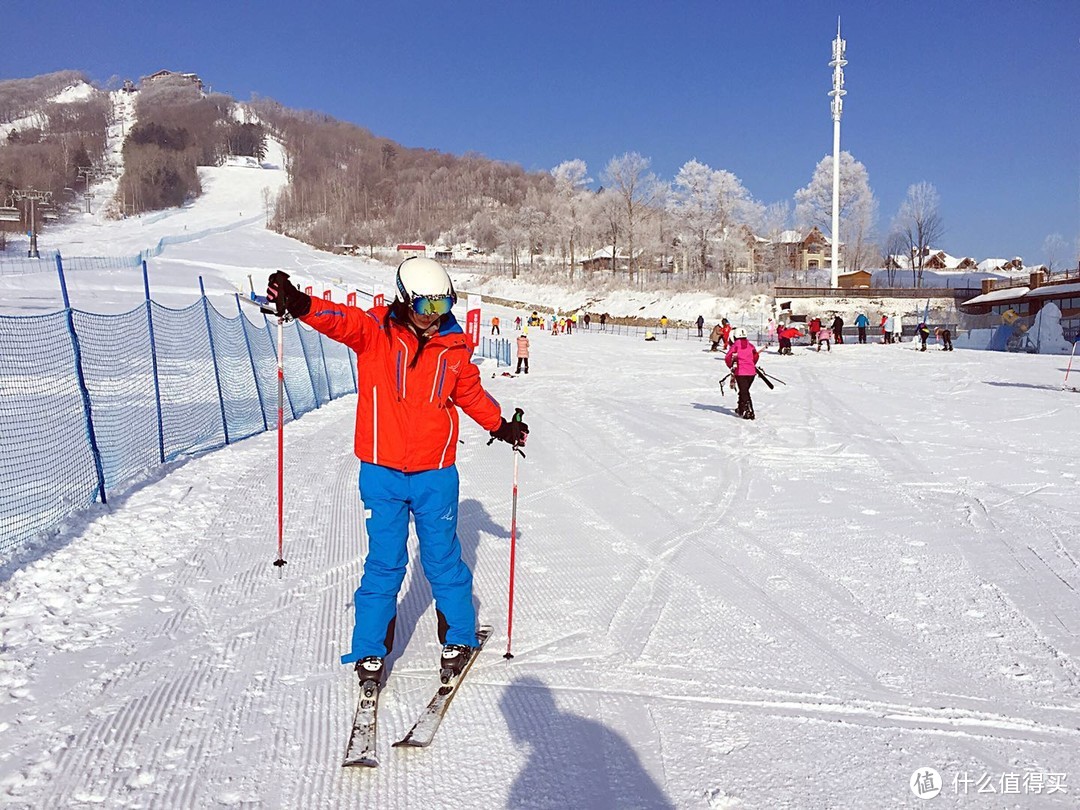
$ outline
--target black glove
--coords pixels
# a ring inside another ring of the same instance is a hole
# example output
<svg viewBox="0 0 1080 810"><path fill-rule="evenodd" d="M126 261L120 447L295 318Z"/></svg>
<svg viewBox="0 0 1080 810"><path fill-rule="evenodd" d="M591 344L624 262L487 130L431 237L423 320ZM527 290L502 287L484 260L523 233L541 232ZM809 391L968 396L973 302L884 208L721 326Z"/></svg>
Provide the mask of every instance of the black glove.
<svg viewBox="0 0 1080 810"><path fill-rule="evenodd" d="M311 297L299 291L289 280L289 275L282 271L276 271L268 278L267 295L267 300L276 306L278 317L288 314L293 317L299 318L308 314L311 307Z"/></svg>
<svg viewBox="0 0 1080 810"><path fill-rule="evenodd" d="M499 427L495 430L490 432L492 439L497 439L508 443L515 447L520 447L525 445L529 431L528 425L522 421L507 421L503 418Z"/></svg>

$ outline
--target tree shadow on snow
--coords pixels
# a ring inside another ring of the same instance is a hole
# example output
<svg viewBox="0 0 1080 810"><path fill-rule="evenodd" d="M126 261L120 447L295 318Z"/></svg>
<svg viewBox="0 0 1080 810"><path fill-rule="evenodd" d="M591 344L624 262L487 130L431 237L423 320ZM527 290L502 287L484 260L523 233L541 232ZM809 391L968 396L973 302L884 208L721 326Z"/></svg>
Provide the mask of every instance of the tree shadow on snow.
<svg viewBox="0 0 1080 810"><path fill-rule="evenodd" d="M394 645L387 664L391 665L407 647L416 629L417 624L433 600L431 589L422 569L418 552L410 555L409 567L414 569L407 589L398 602ZM460 500L458 512L458 531L463 561L475 575L477 552L482 534L503 538L509 538L509 531L493 521L480 502L474 499ZM480 625L488 620L481 613L481 603L474 588L474 604Z"/></svg>
<svg viewBox="0 0 1080 810"><path fill-rule="evenodd" d="M511 787L506 807L513 808L579 807L586 808L673 808L674 804L648 774L631 745L617 733L599 722L560 710L550 689L535 676L516 679L500 698L500 707L512 737L519 747L528 751L528 760Z"/></svg>

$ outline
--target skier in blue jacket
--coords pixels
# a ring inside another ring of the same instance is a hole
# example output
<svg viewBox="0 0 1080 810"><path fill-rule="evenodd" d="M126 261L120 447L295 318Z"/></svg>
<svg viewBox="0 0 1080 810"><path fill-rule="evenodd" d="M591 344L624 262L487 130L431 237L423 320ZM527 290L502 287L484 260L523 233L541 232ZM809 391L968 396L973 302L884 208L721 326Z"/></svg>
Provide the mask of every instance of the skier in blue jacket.
<svg viewBox="0 0 1080 810"><path fill-rule="evenodd" d="M867 334L867 328L869 324L869 320L864 313L859 313L855 321L855 325L858 332L858 342L863 345L867 342L866 338Z"/></svg>

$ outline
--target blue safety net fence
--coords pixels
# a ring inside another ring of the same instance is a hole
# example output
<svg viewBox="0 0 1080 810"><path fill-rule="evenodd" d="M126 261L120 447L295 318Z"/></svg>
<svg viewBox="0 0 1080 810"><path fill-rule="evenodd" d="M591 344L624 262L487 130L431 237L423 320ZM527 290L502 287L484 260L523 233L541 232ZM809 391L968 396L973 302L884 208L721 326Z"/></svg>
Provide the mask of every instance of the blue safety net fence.
<svg viewBox="0 0 1080 810"><path fill-rule="evenodd" d="M510 339L481 337L479 345L474 349L474 355L496 360L497 366L511 365L511 344Z"/></svg>
<svg viewBox="0 0 1080 810"><path fill-rule="evenodd" d="M256 324L245 314L223 316L204 297L185 309L171 309L150 301L125 314L101 315L70 309L42 316L0 316L0 557L9 555L38 534L54 527L74 511L107 497L161 464L228 444L277 426L277 329L260 314ZM288 422L356 389L354 352L300 324L290 323L283 327L285 382L284 415Z"/></svg>

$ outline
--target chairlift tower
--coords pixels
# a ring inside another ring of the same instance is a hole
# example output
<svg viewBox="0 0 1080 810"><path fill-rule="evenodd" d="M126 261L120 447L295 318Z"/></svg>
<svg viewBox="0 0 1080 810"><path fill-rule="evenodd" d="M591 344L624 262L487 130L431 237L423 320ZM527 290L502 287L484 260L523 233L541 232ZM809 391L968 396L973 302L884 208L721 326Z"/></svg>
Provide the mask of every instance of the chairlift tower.
<svg viewBox="0 0 1080 810"><path fill-rule="evenodd" d="M91 214L91 202L95 195L91 191L91 187L92 177L96 174L100 174L96 166L78 166L77 176L85 181L85 191L84 198L86 202L86 213Z"/></svg>
<svg viewBox="0 0 1080 810"><path fill-rule="evenodd" d="M829 64L833 69L833 88L830 92L833 124L833 180L831 236L832 240L831 259L831 287L838 288L839 222L840 158L840 124L843 107L842 97L847 94L843 88L844 84L843 67L848 63L845 58L846 42L840 36L840 20L838 16L837 36L832 45L832 59Z"/></svg>
<svg viewBox="0 0 1080 810"><path fill-rule="evenodd" d="M13 199L21 201L25 199L30 201L30 246L28 252L28 258L40 258L37 243L37 203L48 203L51 199L52 191L41 191L34 189L16 189L11 192Z"/></svg>

